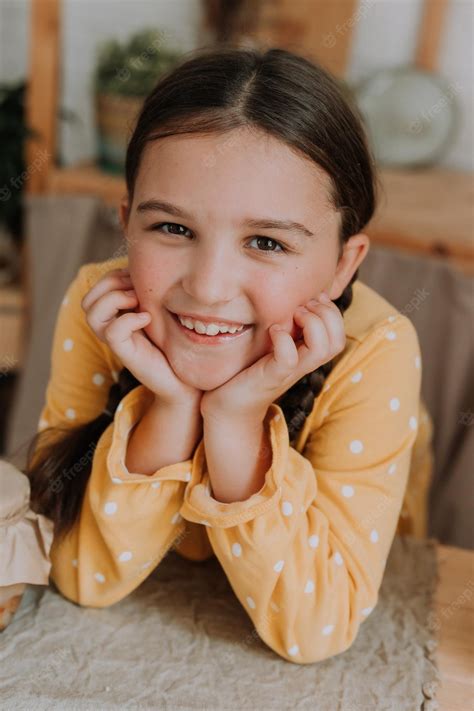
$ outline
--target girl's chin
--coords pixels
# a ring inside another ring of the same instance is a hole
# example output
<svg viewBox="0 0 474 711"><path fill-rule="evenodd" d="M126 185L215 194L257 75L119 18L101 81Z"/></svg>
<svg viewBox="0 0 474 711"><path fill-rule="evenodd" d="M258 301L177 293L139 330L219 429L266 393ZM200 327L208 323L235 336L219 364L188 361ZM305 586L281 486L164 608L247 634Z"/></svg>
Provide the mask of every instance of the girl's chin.
<svg viewBox="0 0 474 711"><path fill-rule="evenodd" d="M183 371L175 366L171 363L172 368L176 375L185 385L204 391L209 391L219 387L229 380L234 374L224 375L215 372L209 373L198 372L194 373L189 370Z"/></svg>

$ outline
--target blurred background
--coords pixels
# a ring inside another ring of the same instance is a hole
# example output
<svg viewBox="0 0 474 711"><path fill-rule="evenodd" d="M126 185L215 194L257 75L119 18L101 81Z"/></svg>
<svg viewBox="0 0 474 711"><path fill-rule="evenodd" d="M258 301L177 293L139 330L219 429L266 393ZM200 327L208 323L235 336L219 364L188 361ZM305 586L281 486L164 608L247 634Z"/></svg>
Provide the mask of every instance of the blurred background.
<svg viewBox="0 0 474 711"><path fill-rule="evenodd" d="M51 338L57 313L64 292L82 264L125 253L117 218L117 206L124 193L123 168L126 143L143 100L163 72L197 47L229 42L264 48L278 46L300 53L328 68L359 106L379 169L381 192L377 213L367 229L372 246L359 276L414 321L423 354L423 398L433 419L436 463L430 506L430 532L442 541L473 549L472 502L474 460L473 311L474 240L473 235L473 36L474 4L469 0L135 0L0 0L0 403L0 456L12 456L35 433L49 375Z"/></svg>

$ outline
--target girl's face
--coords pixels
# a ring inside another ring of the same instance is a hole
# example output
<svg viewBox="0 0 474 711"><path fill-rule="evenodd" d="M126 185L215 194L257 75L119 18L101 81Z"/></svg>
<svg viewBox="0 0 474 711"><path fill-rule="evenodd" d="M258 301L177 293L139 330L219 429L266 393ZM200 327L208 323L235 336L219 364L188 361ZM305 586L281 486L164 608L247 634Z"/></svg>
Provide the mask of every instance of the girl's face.
<svg viewBox="0 0 474 711"><path fill-rule="evenodd" d="M122 204L121 218L128 245L129 269L141 310L150 312L151 320L144 330L166 356L175 373L185 383L203 391L215 389L273 349L268 330L273 323L281 324L296 338L302 334L292 317L295 309L326 289L333 300L340 295L366 253L368 238L364 235L352 236L338 264L338 233L341 218L331 207L329 199L329 178L324 171L299 155L279 140L264 133L245 129L236 129L225 134L171 136L148 143L143 153L131 207ZM224 343L195 343L188 338L170 312L174 314L193 314L252 325L245 333Z"/></svg>

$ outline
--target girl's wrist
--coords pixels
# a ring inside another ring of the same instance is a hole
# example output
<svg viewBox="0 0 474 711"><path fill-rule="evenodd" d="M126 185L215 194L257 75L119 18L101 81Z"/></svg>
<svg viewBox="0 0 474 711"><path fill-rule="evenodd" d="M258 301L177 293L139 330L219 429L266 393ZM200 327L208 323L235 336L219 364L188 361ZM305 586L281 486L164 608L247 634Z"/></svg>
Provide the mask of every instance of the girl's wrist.
<svg viewBox="0 0 474 711"><path fill-rule="evenodd" d="M201 397L191 395L185 399L175 400L164 400L161 396L155 395L151 406L157 410L165 410L171 413L200 413L200 401Z"/></svg>

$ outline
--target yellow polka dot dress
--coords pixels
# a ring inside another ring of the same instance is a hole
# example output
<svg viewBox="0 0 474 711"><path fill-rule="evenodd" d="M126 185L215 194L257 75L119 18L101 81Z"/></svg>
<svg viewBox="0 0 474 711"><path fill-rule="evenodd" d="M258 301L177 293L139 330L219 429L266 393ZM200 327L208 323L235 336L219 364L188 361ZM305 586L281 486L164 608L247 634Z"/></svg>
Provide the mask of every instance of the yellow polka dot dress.
<svg viewBox="0 0 474 711"><path fill-rule="evenodd" d="M142 384L125 396L96 447L84 452L83 461L93 463L78 523L60 544L56 539L51 547L51 579L65 597L83 606L104 607L119 601L140 585L171 548L189 560L201 561L215 555L262 640L281 657L299 664L313 663L343 652L352 644L361 625L376 605L387 558L395 533L426 536L428 494L432 473L432 422L420 397L422 365L417 335L410 320L360 280L353 285L353 302L344 315L347 347L334 360L334 367L292 447L282 409L273 402L265 416L273 455L262 488L245 501L223 503L213 499L202 438L191 459L163 467L149 476L128 471L124 461L130 432L146 410L152 395ZM80 300L106 271L128 265L126 256L105 262L83 265L68 289L58 313L51 353L51 372L38 427L72 427L96 418L106 405L109 390L123 366L106 344L98 340L87 324ZM74 477L74 471L61 473L51 485L60 488L62 476Z"/></svg>

